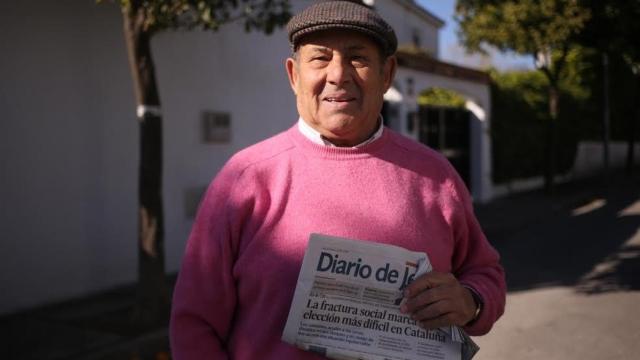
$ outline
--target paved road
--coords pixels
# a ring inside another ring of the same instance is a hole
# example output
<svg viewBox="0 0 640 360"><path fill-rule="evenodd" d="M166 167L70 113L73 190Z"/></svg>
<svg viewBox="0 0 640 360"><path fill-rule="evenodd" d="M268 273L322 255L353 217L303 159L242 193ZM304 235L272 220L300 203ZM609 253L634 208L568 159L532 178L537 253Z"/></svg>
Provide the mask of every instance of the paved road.
<svg viewBox="0 0 640 360"><path fill-rule="evenodd" d="M618 178L605 190L594 181L559 189L559 194L553 200L534 193L509 198L478 209L478 214L488 236L501 253L507 274L509 289L506 312L489 335L475 339L481 348L476 360L527 360L531 359L562 360L640 359L640 180Z"/></svg>

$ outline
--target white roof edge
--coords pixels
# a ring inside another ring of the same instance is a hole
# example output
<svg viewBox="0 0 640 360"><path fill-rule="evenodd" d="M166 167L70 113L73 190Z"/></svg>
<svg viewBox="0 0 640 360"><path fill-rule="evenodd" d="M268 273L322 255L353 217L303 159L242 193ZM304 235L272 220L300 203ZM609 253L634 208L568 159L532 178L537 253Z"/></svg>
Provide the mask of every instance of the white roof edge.
<svg viewBox="0 0 640 360"><path fill-rule="evenodd" d="M444 27L445 21L441 19L431 12L418 4L413 0L396 0L394 1L411 11L425 20L438 28Z"/></svg>
<svg viewBox="0 0 640 360"><path fill-rule="evenodd" d="M388 101L394 103L398 103L402 102L404 97L403 96L398 89L393 86L391 86L385 93L383 97L385 101Z"/></svg>

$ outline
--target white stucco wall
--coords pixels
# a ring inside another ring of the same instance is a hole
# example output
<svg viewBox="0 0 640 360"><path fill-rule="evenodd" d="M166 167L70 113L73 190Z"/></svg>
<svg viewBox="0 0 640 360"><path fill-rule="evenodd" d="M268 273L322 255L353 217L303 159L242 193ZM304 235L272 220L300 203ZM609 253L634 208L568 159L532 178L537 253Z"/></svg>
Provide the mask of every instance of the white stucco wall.
<svg viewBox="0 0 640 360"><path fill-rule="evenodd" d="M258 34L245 34L239 26L232 25L215 34L203 33L165 33L158 37L154 47L165 116L165 213L168 220L166 230L168 240L166 246L170 271L176 271L185 243L192 221L185 216L185 194L190 188L206 186L228 158L236 151L286 129L297 121L297 113L283 64L290 51L283 33L279 33L268 37ZM204 109L231 113L231 125L232 141L227 144L206 144L202 142L201 113Z"/></svg>
<svg viewBox="0 0 640 360"><path fill-rule="evenodd" d="M604 169L604 146L602 142L594 141L580 141L577 146L576 154L573 166L569 173L572 176L577 178L591 176ZM609 144L609 168L624 168L626 165L628 149L628 143L620 141L611 141ZM640 147L635 143L633 149L634 155L634 159L640 159Z"/></svg>
<svg viewBox="0 0 640 360"><path fill-rule="evenodd" d="M112 4L100 5L82 0L45 1L30 0L3 4L0 16L0 137L0 237L0 283L4 294L0 298L0 314L106 289L136 280L136 262L138 127L119 10ZM297 120L294 99L288 84L283 63L290 51L283 31L271 35L247 34L236 25L228 25L219 34L172 32L160 34L153 42L159 85L164 108L164 185L166 267L168 272L177 271L192 221L187 217L184 203L186 190L207 185L229 156L241 148L288 128ZM201 110L229 111L232 119L232 141L226 144L206 144L201 142Z"/></svg>
<svg viewBox="0 0 640 360"><path fill-rule="evenodd" d="M132 280L135 276L136 252L135 246L137 134L132 92L117 9L80 0L52 1L3 2L0 12L0 162L0 288L0 313L83 294Z"/></svg>

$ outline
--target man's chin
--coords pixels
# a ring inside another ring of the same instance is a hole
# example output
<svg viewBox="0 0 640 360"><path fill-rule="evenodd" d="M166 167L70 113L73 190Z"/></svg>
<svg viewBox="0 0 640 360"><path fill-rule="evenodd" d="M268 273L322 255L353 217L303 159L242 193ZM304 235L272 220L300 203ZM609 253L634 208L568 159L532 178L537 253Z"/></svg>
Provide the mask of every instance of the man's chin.
<svg viewBox="0 0 640 360"><path fill-rule="evenodd" d="M322 122L327 128L332 129L338 130L342 128L346 128L351 127L362 122L357 115L348 113L333 113L323 117L325 118Z"/></svg>
<svg viewBox="0 0 640 360"><path fill-rule="evenodd" d="M339 126L329 127L325 128L322 133L323 137L324 137L335 145L342 146L352 146L356 144L363 135L359 133L359 129L351 124L344 124L344 126Z"/></svg>
<svg viewBox="0 0 640 360"><path fill-rule="evenodd" d="M324 129L326 133L326 137L345 137L354 132L355 125L352 120L342 120L344 121L332 122L325 125Z"/></svg>

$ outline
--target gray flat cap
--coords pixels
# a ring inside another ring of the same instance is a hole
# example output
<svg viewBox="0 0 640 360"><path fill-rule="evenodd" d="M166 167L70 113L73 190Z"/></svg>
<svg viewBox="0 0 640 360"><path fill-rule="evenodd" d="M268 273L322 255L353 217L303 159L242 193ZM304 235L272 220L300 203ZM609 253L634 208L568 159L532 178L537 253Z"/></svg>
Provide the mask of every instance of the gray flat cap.
<svg viewBox="0 0 640 360"><path fill-rule="evenodd" d="M378 13L364 5L351 1L343 1L332 0L319 2L309 7L292 17L287 25L289 40L294 50L297 48L302 37L311 33L324 30L341 29L357 31L369 36L380 45L383 53L387 56L394 54L397 48L397 39L393 29Z"/></svg>

